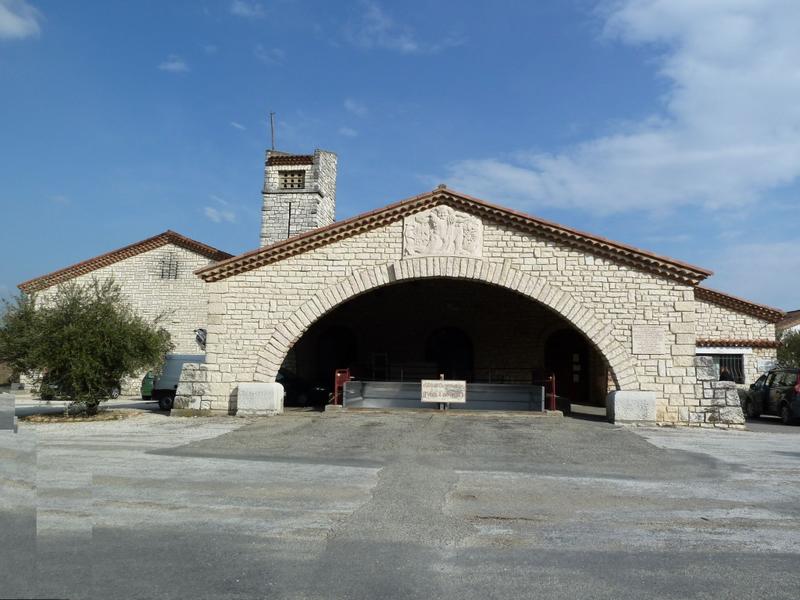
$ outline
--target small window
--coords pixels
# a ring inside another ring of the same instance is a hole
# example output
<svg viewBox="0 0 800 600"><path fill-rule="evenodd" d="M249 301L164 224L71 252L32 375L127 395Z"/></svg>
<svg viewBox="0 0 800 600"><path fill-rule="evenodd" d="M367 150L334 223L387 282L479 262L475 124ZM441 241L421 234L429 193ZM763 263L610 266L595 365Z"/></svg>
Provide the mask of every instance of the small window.
<svg viewBox="0 0 800 600"><path fill-rule="evenodd" d="M161 279L178 279L178 260L175 253L169 253L162 256L160 268L160 275Z"/></svg>
<svg viewBox="0 0 800 600"><path fill-rule="evenodd" d="M293 170L291 171L279 171L279 185L280 189L305 189L305 171L301 170Z"/></svg>
<svg viewBox="0 0 800 600"><path fill-rule="evenodd" d="M743 355L739 354L713 354L712 357L720 381L732 381L740 384L744 384L744 364Z"/></svg>

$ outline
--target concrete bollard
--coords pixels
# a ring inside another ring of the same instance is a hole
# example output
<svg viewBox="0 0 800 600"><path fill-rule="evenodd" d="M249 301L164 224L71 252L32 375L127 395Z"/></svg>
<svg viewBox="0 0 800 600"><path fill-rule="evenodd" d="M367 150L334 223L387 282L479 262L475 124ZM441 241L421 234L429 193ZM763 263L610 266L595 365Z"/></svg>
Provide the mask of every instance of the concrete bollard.
<svg viewBox="0 0 800 600"><path fill-rule="evenodd" d="M655 392L637 391L614 391L607 395L607 415L610 422L623 424L656 425L656 396Z"/></svg>
<svg viewBox="0 0 800 600"><path fill-rule="evenodd" d="M283 413L284 389L280 383L243 383L238 385L237 404L237 416L269 416Z"/></svg>

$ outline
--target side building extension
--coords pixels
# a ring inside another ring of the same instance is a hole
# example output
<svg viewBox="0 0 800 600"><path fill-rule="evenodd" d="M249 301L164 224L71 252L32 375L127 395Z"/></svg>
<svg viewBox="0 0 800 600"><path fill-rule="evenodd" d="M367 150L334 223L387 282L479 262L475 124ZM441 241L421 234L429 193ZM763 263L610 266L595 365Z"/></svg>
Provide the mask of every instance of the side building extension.
<svg viewBox="0 0 800 600"><path fill-rule="evenodd" d="M59 285L69 282L85 283L113 279L120 287L125 298L138 314L149 320L162 317L161 324L171 335L175 354L200 354L204 352L196 340L196 329L207 329L207 287L193 272L232 255L169 230L155 236L19 284L19 289L26 294L35 294L38 301L45 301L55 293ZM135 379L123 383L123 393L138 394L139 381Z"/></svg>

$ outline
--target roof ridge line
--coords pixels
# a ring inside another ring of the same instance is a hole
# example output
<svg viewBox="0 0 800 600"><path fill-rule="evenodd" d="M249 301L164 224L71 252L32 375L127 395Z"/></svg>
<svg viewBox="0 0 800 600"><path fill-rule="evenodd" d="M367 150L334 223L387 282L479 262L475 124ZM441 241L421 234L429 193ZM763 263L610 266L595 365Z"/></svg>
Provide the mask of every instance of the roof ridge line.
<svg viewBox="0 0 800 600"><path fill-rule="evenodd" d="M18 289L27 293L33 292L48 288L78 276L85 274L128 258L162 246L168 243L172 243L212 259L220 259L231 258L231 254L190 238L170 229L155 235L121 247L25 281L17 285Z"/></svg>
<svg viewBox="0 0 800 600"><path fill-rule="evenodd" d="M766 317L776 322L786 315L785 311L778 308L763 304L758 303L724 292L705 286L697 285L694 290L700 298L722 306L728 308L753 316L762 317Z"/></svg>
<svg viewBox="0 0 800 600"><path fill-rule="evenodd" d="M216 281L238 272L255 268L333 241L341 236L353 235L360 230L367 230L395 221L399 213L403 216L417 212L441 203L453 203L464 209L463 204L477 213L494 214L495 219L506 222L523 230L527 226L540 235L555 238L565 244L584 248L589 247L595 254L673 279L695 285L713 273L709 270L674 259L656 254L625 244L568 227L492 203L440 186L433 190L395 202L386 206L359 214L344 220L294 236L267 246L261 247L194 271L206 281Z"/></svg>

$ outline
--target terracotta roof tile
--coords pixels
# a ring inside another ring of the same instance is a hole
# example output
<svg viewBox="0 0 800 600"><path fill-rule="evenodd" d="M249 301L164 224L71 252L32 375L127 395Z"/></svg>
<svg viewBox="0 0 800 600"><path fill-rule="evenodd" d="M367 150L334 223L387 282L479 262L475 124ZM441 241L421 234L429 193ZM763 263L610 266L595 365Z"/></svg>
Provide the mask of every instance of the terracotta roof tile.
<svg viewBox="0 0 800 600"><path fill-rule="evenodd" d="M765 305L759 304L716 290L702 286L695 287L695 298L710 302L741 313L750 315L767 321L773 323L780 321L785 315L783 311L779 309Z"/></svg>
<svg viewBox="0 0 800 600"><path fill-rule="evenodd" d="M214 261L230 258L232 255L170 230L160 234L121 248L109 252L19 284L17 288L27 293L38 291L123 260L168 244L172 244L193 251Z"/></svg>
<svg viewBox="0 0 800 600"><path fill-rule="evenodd" d="M393 223L407 216L441 204L446 204L463 211L494 221L507 224L514 228L621 263L685 283L695 285L710 275L711 271L670 258L654 254L637 248L541 219L444 188L440 187L430 192L412 197L378 209L307 232L265 247L259 248L213 265L200 269L195 272L207 281L215 281L278 261L336 241Z"/></svg>
<svg viewBox="0 0 800 600"><path fill-rule="evenodd" d="M739 347L762 348L776 348L780 345L779 341L772 339L738 339L732 338L716 339L698 338L696 341L696 346L701 347Z"/></svg>
<svg viewBox="0 0 800 600"><path fill-rule="evenodd" d="M270 155L267 161L267 165L274 166L283 166L306 165L313 164L313 155Z"/></svg>

